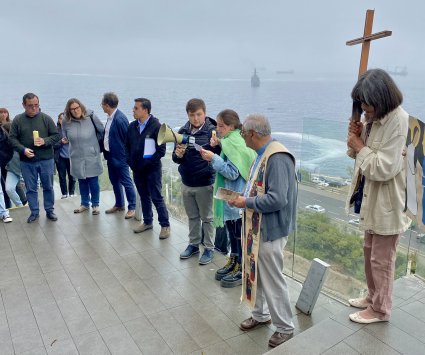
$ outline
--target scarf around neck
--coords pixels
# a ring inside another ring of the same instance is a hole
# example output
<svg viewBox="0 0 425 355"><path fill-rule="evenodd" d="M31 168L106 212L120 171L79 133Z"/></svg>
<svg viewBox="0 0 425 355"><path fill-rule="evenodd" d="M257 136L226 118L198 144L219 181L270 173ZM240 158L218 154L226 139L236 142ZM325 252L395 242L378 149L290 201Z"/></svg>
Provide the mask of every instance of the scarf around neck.
<svg viewBox="0 0 425 355"><path fill-rule="evenodd" d="M246 181L248 177L250 168L256 156L256 152L250 148L247 147L244 140L240 134L240 129L235 129L222 138L220 142L222 150L220 156L224 160L230 160L238 169L240 176ZM224 227L224 201L216 199L214 199L214 225L217 227ZM214 187L214 196L219 188L225 186L225 177L217 172Z"/></svg>

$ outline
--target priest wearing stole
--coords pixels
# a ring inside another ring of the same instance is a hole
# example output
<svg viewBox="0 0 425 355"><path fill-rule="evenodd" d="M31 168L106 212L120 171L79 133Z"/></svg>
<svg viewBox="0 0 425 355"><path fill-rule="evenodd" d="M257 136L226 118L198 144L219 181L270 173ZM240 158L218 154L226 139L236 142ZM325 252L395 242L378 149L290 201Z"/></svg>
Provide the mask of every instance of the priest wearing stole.
<svg viewBox="0 0 425 355"><path fill-rule="evenodd" d="M269 346L275 347L292 338L294 328L287 284L282 273L283 263L283 250L287 242L288 235L295 229L296 221L296 189L295 159L286 147L272 138L270 124L265 116L258 114L252 114L247 117L240 132L247 146L255 150L258 155L251 168L244 194L228 203L234 206L245 209L243 216L242 246L243 254L243 269L242 300L247 302L252 308L252 316L240 324L241 330L250 330L260 325L274 323L276 330L269 340ZM248 235L252 239L248 248Z"/></svg>

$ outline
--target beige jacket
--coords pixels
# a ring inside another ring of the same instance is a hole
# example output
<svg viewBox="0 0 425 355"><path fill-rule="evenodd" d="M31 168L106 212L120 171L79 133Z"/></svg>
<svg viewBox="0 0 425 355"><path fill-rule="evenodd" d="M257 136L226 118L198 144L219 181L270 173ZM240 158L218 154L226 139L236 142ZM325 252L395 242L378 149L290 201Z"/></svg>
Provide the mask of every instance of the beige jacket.
<svg viewBox="0 0 425 355"><path fill-rule="evenodd" d="M405 206L405 191L406 185L405 158L402 154L406 141L408 130L408 114L399 106L382 119L373 123L367 143L355 156L348 153L355 161L354 173L346 204L347 214L350 207L350 199L356 189L360 174L365 175L365 183L361 208L359 228L364 231L369 230L382 235L390 235L402 233L409 227L410 220L403 211ZM366 124L360 137L365 141L366 129Z"/></svg>

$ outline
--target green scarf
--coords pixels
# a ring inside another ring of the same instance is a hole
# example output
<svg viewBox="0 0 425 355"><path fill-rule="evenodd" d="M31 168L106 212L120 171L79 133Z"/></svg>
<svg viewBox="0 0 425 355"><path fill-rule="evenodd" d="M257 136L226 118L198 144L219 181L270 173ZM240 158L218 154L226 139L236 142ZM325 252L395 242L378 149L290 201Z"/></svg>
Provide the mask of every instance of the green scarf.
<svg viewBox="0 0 425 355"><path fill-rule="evenodd" d="M240 129L235 129L222 138L220 142L222 151L220 156L224 160L228 159L236 166L241 176L246 180L247 180L252 163L257 155L255 151L247 147L244 140L240 134ZM224 227L224 201L222 200L214 199L214 223L215 227ZM225 178L219 173L217 172L214 187L214 196L219 188L225 186L224 182Z"/></svg>

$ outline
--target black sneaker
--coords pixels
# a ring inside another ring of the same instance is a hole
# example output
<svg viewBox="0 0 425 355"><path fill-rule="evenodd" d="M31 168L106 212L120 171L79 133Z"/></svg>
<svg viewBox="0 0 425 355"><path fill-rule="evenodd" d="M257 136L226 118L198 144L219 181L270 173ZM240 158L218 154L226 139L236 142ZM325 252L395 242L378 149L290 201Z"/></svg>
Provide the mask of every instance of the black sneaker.
<svg viewBox="0 0 425 355"><path fill-rule="evenodd" d="M232 272L236 265L236 257L233 255L231 255L228 259L227 264L223 267L217 270L215 275L215 279L217 280L221 280L224 276Z"/></svg>
<svg viewBox="0 0 425 355"><path fill-rule="evenodd" d="M48 219L52 221L57 221L58 219L54 212L50 212L46 213L47 220Z"/></svg>
<svg viewBox="0 0 425 355"><path fill-rule="evenodd" d="M32 214L28 217L27 222L28 223L32 223L38 220L39 216L40 215L34 215Z"/></svg>
<svg viewBox="0 0 425 355"><path fill-rule="evenodd" d="M232 273L229 274L223 277L220 282L221 287L228 288L232 288L237 286L242 285L242 279L241 264L237 263Z"/></svg>

